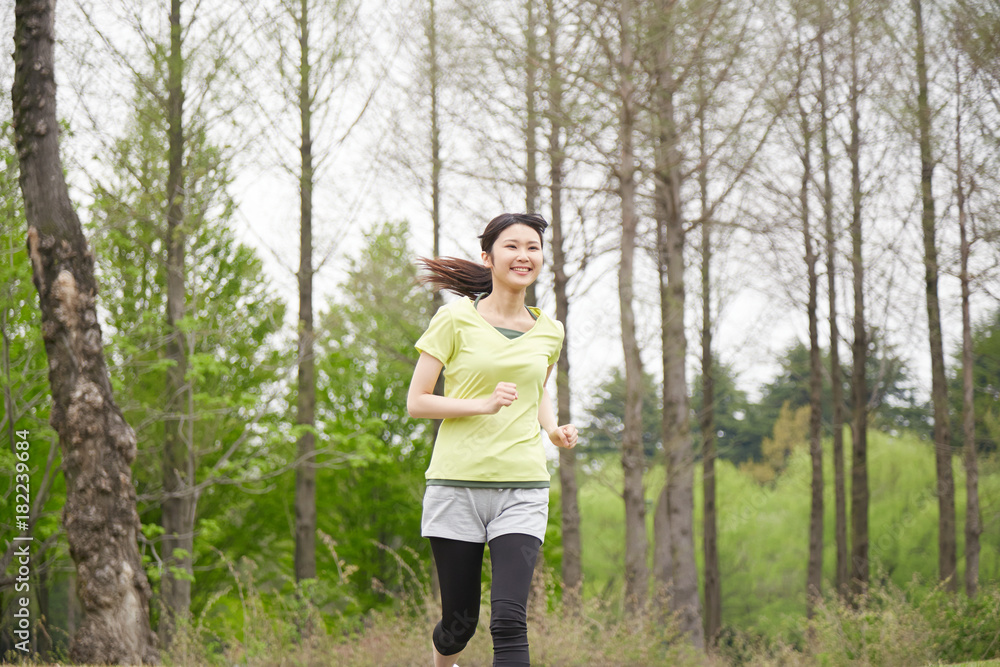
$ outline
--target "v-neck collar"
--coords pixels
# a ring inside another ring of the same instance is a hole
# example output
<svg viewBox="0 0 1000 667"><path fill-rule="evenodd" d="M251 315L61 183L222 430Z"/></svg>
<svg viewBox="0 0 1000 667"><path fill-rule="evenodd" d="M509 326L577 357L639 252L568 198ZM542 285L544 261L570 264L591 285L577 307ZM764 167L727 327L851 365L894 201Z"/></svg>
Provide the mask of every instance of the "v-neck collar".
<svg viewBox="0 0 1000 667"><path fill-rule="evenodd" d="M509 338L496 327L488 322L478 311L477 303L485 294L479 294L474 302L471 298L468 302L472 307L478 321L491 330L507 342L513 342L521 339L535 330L538 326L540 315L534 318L534 322L531 328L526 331L520 333L522 335L514 338ZM534 315L529 308L529 314Z"/></svg>

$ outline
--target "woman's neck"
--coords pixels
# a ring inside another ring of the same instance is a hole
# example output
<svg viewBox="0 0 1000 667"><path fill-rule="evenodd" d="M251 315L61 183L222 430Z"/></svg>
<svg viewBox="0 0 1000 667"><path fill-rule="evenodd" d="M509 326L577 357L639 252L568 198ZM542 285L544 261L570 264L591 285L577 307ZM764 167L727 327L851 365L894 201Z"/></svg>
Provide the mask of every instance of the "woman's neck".
<svg viewBox="0 0 1000 667"><path fill-rule="evenodd" d="M525 310L525 290L512 291L500 289L492 292L480 300L480 306L486 304L490 312L503 319L512 320L522 316Z"/></svg>

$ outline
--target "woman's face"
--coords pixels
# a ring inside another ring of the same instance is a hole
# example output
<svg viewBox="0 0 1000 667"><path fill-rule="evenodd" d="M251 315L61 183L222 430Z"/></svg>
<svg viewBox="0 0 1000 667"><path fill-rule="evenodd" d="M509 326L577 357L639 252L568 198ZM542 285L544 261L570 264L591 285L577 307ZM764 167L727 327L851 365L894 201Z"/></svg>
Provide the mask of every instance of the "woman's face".
<svg viewBox="0 0 1000 667"><path fill-rule="evenodd" d="M535 281L543 263L542 244L538 233L528 225L520 224L513 224L500 233L492 248L492 253L482 252L483 263L492 269L494 286L499 282L513 289L524 289Z"/></svg>

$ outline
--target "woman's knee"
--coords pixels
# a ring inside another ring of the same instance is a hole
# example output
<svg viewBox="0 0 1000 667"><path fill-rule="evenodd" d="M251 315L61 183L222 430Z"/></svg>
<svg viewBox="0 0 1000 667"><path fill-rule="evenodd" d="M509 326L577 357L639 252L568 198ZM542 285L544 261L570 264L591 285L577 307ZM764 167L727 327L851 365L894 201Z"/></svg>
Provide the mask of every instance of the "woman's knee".
<svg viewBox="0 0 1000 667"><path fill-rule="evenodd" d="M453 613L450 618L445 618L436 625L432 636L435 647L441 655L452 655L463 650L474 635L477 629L479 618L478 611L467 611Z"/></svg>
<svg viewBox="0 0 1000 667"><path fill-rule="evenodd" d="M490 630L495 642L501 640L519 639L527 636L527 622L525 605L517 601L504 599L494 599L491 605L491 611Z"/></svg>

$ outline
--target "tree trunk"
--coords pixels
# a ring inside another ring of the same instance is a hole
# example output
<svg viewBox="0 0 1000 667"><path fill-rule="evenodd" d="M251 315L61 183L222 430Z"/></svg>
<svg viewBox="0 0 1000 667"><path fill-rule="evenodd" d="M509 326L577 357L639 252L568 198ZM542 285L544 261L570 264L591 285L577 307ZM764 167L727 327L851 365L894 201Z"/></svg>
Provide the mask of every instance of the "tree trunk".
<svg viewBox="0 0 1000 667"><path fill-rule="evenodd" d="M438 63L437 48L436 11L435 0L429 0L429 12L425 30L428 42L428 65L431 109L430 107L431 186L432 204L431 211L432 233L432 255L435 259L440 256L440 185L442 168L439 111L439 92L440 68ZM432 594L436 598L441 590L437 569L433 562L432 554L431 580ZM440 372L435 383L434 394L444 396L444 373ZM433 307L435 312L445 303L441 291L433 291ZM442 420L436 419L432 421L432 441L436 439Z"/></svg>
<svg viewBox="0 0 1000 667"><path fill-rule="evenodd" d="M625 610L628 615L634 615L646 607L648 576L643 473L644 469L644 455L642 445L642 400L641 383L642 369L633 308L633 266L637 229L635 165L633 142L635 107L633 76L633 55L630 33L632 29L632 0L622 0L619 9L621 52L619 66L620 124L619 128L621 148L619 174L622 215L621 258L619 273L619 300L625 368L626 395L624 425L622 437L622 462L624 475L625 531Z"/></svg>
<svg viewBox="0 0 1000 667"><path fill-rule="evenodd" d="M538 206L539 186L537 172L537 133L539 124L537 107L538 85L538 67L540 59L537 43L537 17L535 9L535 0L525 0L525 7L527 20L525 30L526 46L525 69L526 121L525 144L526 149L525 186L525 212L534 213Z"/></svg>
<svg viewBox="0 0 1000 667"><path fill-rule="evenodd" d="M53 49L55 8L52 0L15 0L15 68L12 92L13 121L27 225L27 245L39 298L53 404L50 421L60 440L67 495L62 516L76 570L83 617L70 645L70 659L77 663L157 663L157 639L149 624L150 587L137 548L140 525L130 467L136 455L136 436L113 399L97 315L94 260L68 194L59 156Z"/></svg>
<svg viewBox="0 0 1000 667"><path fill-rule="evenodd" d="M825 35L831 19L828 7L823 5L818 41L820 76L819 98L821 117L820 134L823 177L823 212L825 229L827 282L830 337L830 371L832 395L832 429L835 501L835 540L836 546L835 587L839 594L844 595L849 577L847 535L845 478L843 444L844 402L839 351L840 334L837 319L836 288L836 236L834 230L833 192L831 174L832 159L829 147L829 128L827 90L828 85L825 52Z"/></svg>
<svg viewBox="0 0 1000 667"><path fill-rule="evenodd" d="M431 199L432 245L432 256L436 258L440 256L441 197L441 176L442 172L440 116L439 109L440 68L438 60L438 47L435 0L429 0L429 13L425 30L428 43L428 62L430 97ZM441 291L433 291L433 303L435 311L445 303ZM443 374L439 374L435 389L436 394L443 395ZM441 420L433 420L433 430L435 437L440 426Z"/></svg>
<svg viewBox="0 0 1000 667"><path fill-rule="evenodd" d="M935 237L935 205L932 188L934 165L931 146L931 112L929 98L921 0L910 0L914 13L916 40L916 64L918 88L917 106L921 170L921 189L926 298L928 318L932 379L932 398L934 413L935 462L937 471L939 578L949 590L957 590L958 582L956 576L957 555L953 475L952 470L947 388L947 381L945 373L938 284L938 261Z"/></svg>
<svg viewBox="0 0 1000 667"><path fill-rule="evenodd" d="M971 245L968 235L963 176L963 164L961 138L962 109L961 104L961 74L956 60L956 80L957 84L956 99L956 166L957 202L960 232L960 272L962 315L962 361L964 462L966 474L965 567L965 587L967 596L971 598L976 596L978 588L980 543L982 528L978 490L978 471L975 434L972 328L970 309L970 282L968 266Z"/></svg>
<svg viewBox="0 0 1000 667"><path fill-rule="evenodd" d="M538 149L537 134L539 123L539 116L537 108L538 82L538 72L540 60L536 36L538 22L535 7L535 0L525 0L526 18L525 32L526 44L525 72L526 118L525 146L526 150L525 185L525 213L536 213L538 208L539 186L537 172L537 161ZM526 290L525 303L537 305L536 284L532 283ZM542 556L540 552L538 562L543 561Z"/></svg>
<svg viewBox="0 0 1000 667"><path fill-rule="evenodd" d="M430 0L428 21L426 31L428 41L429 77L431 112L431 133L430 137L431 151L431 184L432 206L431 210L432 220L433 257L438 257L440 252L439 242L440 232L440 186L442 166L439 115L439 88L440 70L437 51L438 43L437 36L435 0ZM443 300L439 291L435 291L435 306L443 305Z"/></svg>
<svg viewBox="0 0 1000 667"><path fill-rule="evenodd" d="M174 362L167 372L167 419L163 450L163 577L160 589L163 613L160 625L160 636L165 646L169 646L178 620L187 617L191 604L192 557L194 550L194 523L197 498L193 491L195 464L191 409L192 393L187 381L187 334L179 327L186 310L185 248L187 232L184 226L184 98L181 11L181 0L170 0L170 56L168 61L167 106L168 171L167 176L167 358Z"/></svg>
<svg viewBox="0 0 1000 667"><path fill-rule="evenodd" d="M807 112L802 103L801 92L798 97L801 130L803 142L800 205L808 286L807 312L810 344L809 348L810 368L809 392L810 400L809 439L812 477L811 482L811 501L806 589L807 617L812 618L817 599L821 598L822 584L823 527L823 484L821 435L822 399L821 393L822 373L818 334L818 278L816 269L817 257L813 245L809 201L809 189L813 177L811 161L811 143L812 133ZM799 51L799 71L804 75L806 66Z"/></svg>
<svg viewBox="0 0 1000 667"><path fill-rule="evenodd" d="M657 269L662 301L663 287L668 281L665 257L667 207L669 195L665 192L669 167L665 152L669 145L669 138L665 136L667 129L661 126L665 121L663 108L666 104L664 97L668 95L662 80L656 79L652 95L658 106L653 118L656 147L654 190L654 214L656 226ZM672 536L670 520L669 487L668 483L669 469L668 457L665 452L664 465L666 474L661 492L658 497L654 515L653 573L656 605L669 609L673 607L674 570ZM662 72L669 64L663 46L667 42L665 9L657 5L656 10L657 29L651 41L657 44L656 57L657 75L662 78ZM661 410L661 435L665 448L667 444L668 416ZM661 335L665 338L665 327L661 324ZM660 362L665 365L666 349Z"/></svg>
<svg viewBox="0 0 1000 667"><path fill-rule="evenodd" d="M706 137L704 110L705 104L701 103L698 114L700 159L699 184L701 211L701 249L702 353L701 364L703 397L700 424L702 439L703 479L703 534L705 605L705 636L707 644L713 645L721 628L721 586L718 549L716 499L715 461L716 455L716 429L714 419L714 374L715 362L712 349L713 327L711 308L711 222L709 218ZM699 84L703 81L703 77L699 77Z"/></svg>
<svg viewBox="0 0 1000 667"><path fill-rule="evenodd" d="M856 0L849 0L850 59L851 77L849 97L850 117L850 131L849 152L851 164L851 210L852 265L854 300L852 358L852 408L851 559L850 592L856 597L866 592L869 581L869 548L868 527L869 495L867 475L867 409L868 395L865 372L867 353L864 307L864 268L862 256L862 203L860 161L860 118L859 103L860 93L858 67L857 38L859 18Z"/></svg>
<svg viewBox="0 0 1000 667"><path fill-rule="evenodd" d="M311 125L312 113L312 95L309 56L309 27L308 0L300 0L299 30L300 64L299 108L301 129L300 216L300 266L298 272L299 302L298 335L297 424L311 429L302 434L297 443L298 463L296 468L295 517L295 581L316 578L315 538L316 534L316 473L314 464L315 440L312 430L315 426L315 401L314 336L312 298L313 267L312 262L312 206L313 166Z"/></svg>
<svg viewBox="0 0 1000 667"><path fill-rule="evenodd" d="M671 602L673 611L678 614L680 627L695 647L702 648L704 644L704 630L702 625L697 570L694 552L693 511L694 507L693 488L694 455L690 431L685 362L686 356L686 333L684 327L684 262L683 257L684 233L680 210L679 183L673 178L666 191L673 193L671 207L668 211L665 244L660 248L664 255L659 262L665 267L668 280L665 288L661 285L661 307L663 315L664 403L663 431L667 462L667 498L669 517L670 540L673 569ZM679 177L678 171L675 167L674 177Z"/></svg>
<svg viewBox="0 0 1000 667"><path fill-rule="evenodd" d="M562 141L562 105L563 85L559 70L557 37L559 29L554 0L546 0L548 47L547 75L548 79L548 113L550 126L549 153L551 189L551 216L554 287L556 302L556 318L565 324L569 317L568 294L568 277L566 272L562 210L562 192L564 160ZM561 493L562 539L563 550L562 569L565 608L571 613L580 612L582 579L582 547L580 529L580 514L578 501L577 458L575 450L559 449L559 473ZM557 362L556 374L557 394L557 416L560 424L571 423L570 400L570 369L568 333L563 345L563 352Z"/></svg>
<svg viewBox="0 0 1000 667"><path fill-rule="evenodd" d="M181 11L181 0L171 0L170 26L171 32L171 48L168 63L168 82L167 275L167 358L173 362L167 373L167 416L162 464L164 495L162 510L163 540L161 598L163 612L159 633L165 646L169 646L177 621L187 616L190 609L194 519L196 499L191 489L194 479L193 443L191 439L189 405L191 394L187 381L187 354L186 333L179 327L186 311L185 258L186 230L184 226L184 140L182 116L184 103Z"/></svg>
<svg viewBox="0 0 1000 667"><path fill-rule="evenodd" d="M663 390L662 434L666 460L666 495L672 568L670 608L676 614L680 631L698 648L704 647L704 628L702 622L694 544L693 494L694 454L690 430L685 361L687 344L684 323L685 293L683 252L685 240L680 194L681 176L674 108L673 49L673 21L671 15L677 0L659 0L657 16L661 29L657 37L654 108L657 135L654 152L655 170L657 241L657 259L660 289ZM658 588L668 583L659 581ZM656 536L658 542L666 537Z"/></svg>

